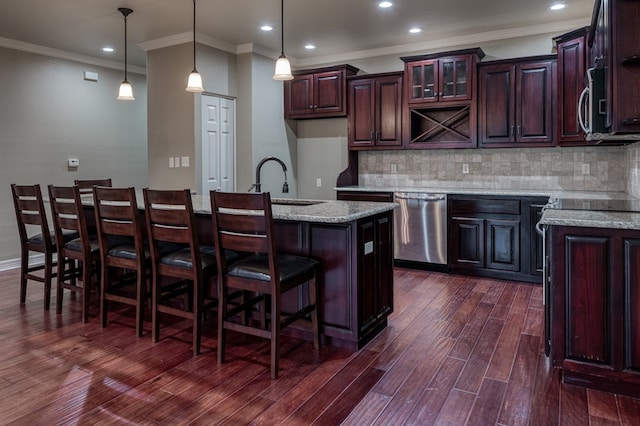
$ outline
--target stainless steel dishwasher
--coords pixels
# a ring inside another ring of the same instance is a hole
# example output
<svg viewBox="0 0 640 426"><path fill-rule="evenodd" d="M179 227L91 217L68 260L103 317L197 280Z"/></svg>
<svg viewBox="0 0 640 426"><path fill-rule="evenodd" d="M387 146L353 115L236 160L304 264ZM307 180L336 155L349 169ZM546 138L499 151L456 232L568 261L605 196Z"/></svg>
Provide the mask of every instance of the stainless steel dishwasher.
<svg viewBox="0 0 640 426"><path fill-rule="evenodd" d="M399 204L399 209L394 212L394 256L396 260L426 263L440 265L447 265L447 201L446 194L415 193L394 193L394 201Z"/></svg>

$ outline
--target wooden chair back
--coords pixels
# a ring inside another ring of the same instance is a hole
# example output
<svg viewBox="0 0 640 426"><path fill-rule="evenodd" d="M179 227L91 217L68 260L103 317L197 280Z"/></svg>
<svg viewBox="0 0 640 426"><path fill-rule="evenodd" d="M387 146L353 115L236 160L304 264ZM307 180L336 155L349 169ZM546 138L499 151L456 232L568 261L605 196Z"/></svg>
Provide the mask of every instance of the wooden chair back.
<svg viewBox="0 0 640 426"><path fill-rule="evenodd" d="M74 181L74 185L78 186L81 194L88 194L92 193L93 187L96 186L108 187L112 187L112 178L106 179L91 179L83 180L77 179Z"/></svg>

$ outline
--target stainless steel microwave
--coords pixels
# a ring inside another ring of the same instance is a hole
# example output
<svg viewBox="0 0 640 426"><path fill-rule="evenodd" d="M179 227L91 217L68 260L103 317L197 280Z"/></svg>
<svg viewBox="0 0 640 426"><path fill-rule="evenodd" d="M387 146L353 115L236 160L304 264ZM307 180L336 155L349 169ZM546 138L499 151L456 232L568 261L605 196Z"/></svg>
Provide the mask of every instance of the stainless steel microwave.
<svg viewBox="0 0 640 426"><path fill-rule="evenodd" d="M589 68L587 71L588 85L581 94L578 103L578 119L581 127L585 134L586 140L595 142L607 140L634 141L640 140L640 134L616 134L610 133L610 129L607 125L607 102L605 86L607 69L604 66L599 68Z"/></svg>

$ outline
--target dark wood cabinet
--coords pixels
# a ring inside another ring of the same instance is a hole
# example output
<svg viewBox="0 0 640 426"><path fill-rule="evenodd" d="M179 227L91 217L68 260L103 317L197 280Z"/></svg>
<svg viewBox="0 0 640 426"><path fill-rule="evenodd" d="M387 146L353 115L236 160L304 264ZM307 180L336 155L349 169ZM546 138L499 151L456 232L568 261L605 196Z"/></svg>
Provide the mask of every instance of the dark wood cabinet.
<svg viewBox="0 0 640 426"><path fill-rule="evenodd" d="M587 85L586 79L587 57L587 42L588 26L554 38L557 48L557 92L556 137L558 145L565 146L588 145L578 119L578 104L581 93Z"/></svg>
<svg viewBox="0 0 640 426"><path fill-rule="evenodd" d="M477 62L484 56L484 52L480 48L407 57L400 58L405 62L404 79L405 93L403 104L403 118L404 122L403 135L405 148L417 149L434 148L469 148L477 146L476 133L475 71Z"/></svg>
<svg viewBox="0 0 640 426"><path fill-rule="evenodd" d="M405 62L405 77L407 81L407 90L406 94L408 103L443 102L462 100L469 100L473 98L472 83L475 72L475 58L477 50L459 52L459 54L447 53L440 54L436 59L433 55L426 55L400 58Z"/></svg>
<svg viewBox="0 0 640 426"><path fill-rule="evenodd" d="M285 118L290 119L324 118L347 116L346 76L354 75L358 69L349 65L331 67L311 70L294 71L294 80L284 81L284 96Z"/></svg>
<svg viewBox="0 0 640 426"><path fill-rule="evenodd" d="M402 73L392 73L382 75L348 78L348 110L349 124L348 133L349 149L365 149L396 148L402 145L402 87L403 77Z"/></svg>
<svg viewBox="0 0 640 426"><path fill-rule="evenodd" d="M640 44L638 40L640 33L638 25L640 21L640 2L628 0L597 0L595 6L588 41L591 49L590 60L590 67L604 68L605 92L605 101L604 106L606 110L605 125L608 132L616 134L640 134Z"/></svg>
<svg viewBox="0 0 640 426"><path fill-rule="evenodd" d="M386 202L393 202L394 197L392 192L381 192L359 191L351 191L346 190L342 191L337 191L337 200L354 201L363 201Z"/></svg>
<svg viewBox="0 0 640 426"><path fill-rule="evenodd" d="M562 368L565 382L639 396L640 392L640 307L638 303L640 295L640 232L628 230L550 226L549 230L551 265L551 304L550 329L552 334L551 353L554 365Z"/></svg>
<svg viewBox="0 0 640 426"><path fill-rule="evenodd" d="M449 230L448 265L452 272L473 275L541 283L543 258L541 238L538 238L535 228L540 211L547 200L529 197L515 197L455 195L448 197L448 226Z"/></svg>
<svg viewBox="0 0 640 426"><path fill-rule="evenodd" d="M479 65L479 146L484 147L547 146L554 144L553 123L553 113L555 86L555 56L548 56L504 61L496 61Z"/></svg>
<svg viewBox="0 0 640 426"><path fill-rule="evenodd" d="M303 222L277 221L276 226L278 250L294 254L303 254L319 260L323 266L322 282L320 286L320 305L321 333L326 341L332 345L354 349L360 348L386 327L388 315L393 311L393 263L392 230L393 212L390 211L347 223L338 224ZM290 306L292 310L305 298L301 296L283 300L283 310Z"/></svg>

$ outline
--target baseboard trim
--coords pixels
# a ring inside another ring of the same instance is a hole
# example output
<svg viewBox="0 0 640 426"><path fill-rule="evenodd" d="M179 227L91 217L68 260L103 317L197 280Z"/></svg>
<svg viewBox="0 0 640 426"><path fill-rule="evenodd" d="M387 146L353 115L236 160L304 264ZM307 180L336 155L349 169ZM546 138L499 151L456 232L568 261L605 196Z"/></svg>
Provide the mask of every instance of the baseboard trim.
<svg viewBox="0 0 640 426"><path fill-rule="evenodd" d="M11 259L0 261L0 271L6 271L14 269L20 269L20 258L15 259ZM38 253L39 254L34 254L30 256L29 260L29 264L33 266L40 265L44 264L44 254Z"/></svg>

